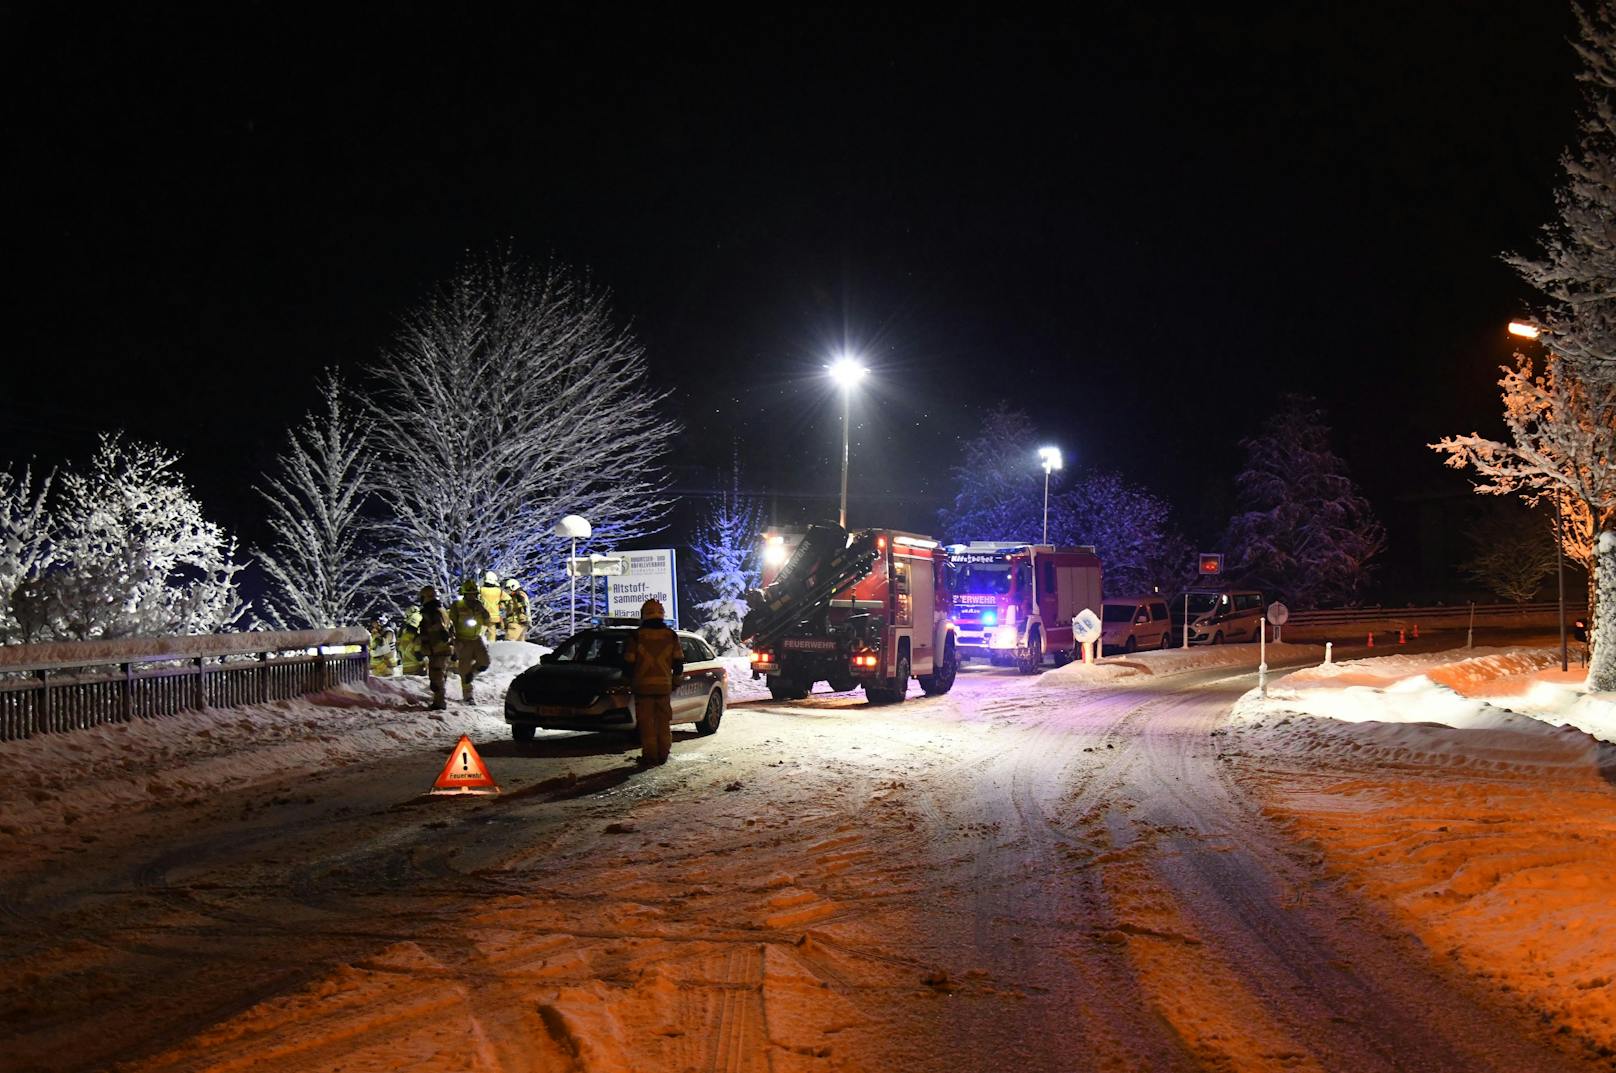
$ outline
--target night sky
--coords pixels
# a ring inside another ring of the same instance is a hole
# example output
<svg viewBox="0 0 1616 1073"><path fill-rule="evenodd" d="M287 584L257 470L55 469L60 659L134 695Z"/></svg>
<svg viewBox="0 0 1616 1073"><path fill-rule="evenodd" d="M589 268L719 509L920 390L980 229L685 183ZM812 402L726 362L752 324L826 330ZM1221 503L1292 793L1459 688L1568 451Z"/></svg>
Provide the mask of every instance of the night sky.
<svg viewBox="0 0 1616 1073"><path fill-rule="evenodd" d="M1205 544L1221 529L1245 437L1285 391L1312 391L1329 407L1350 467L1393 530L1389 582L1418 585L1419 501L1466 487L1421 445L1446 433L1497 428L1496 366L1510 354L1501 326L1530 296L1496 255L1526 246L1551 211L1558 153L1573 137L1577 98L1568 9L1542 1L1480 5L1301 5L1187 16L1139 5L1078 5L1065 23L972 16L921 22L855 10L653 20L621 10L598 22L524 22L489 9L335 22L331 10L231 4L216 14L6 10L2 24L9 191L8 361L0 401L0 462L84 455L98 429L120 427L175 448L210 513L251 540L262 535L251 485L303 409L322 365L357 371L388 339L399 315L473 252L507 245L521 256L564 260L609 287L690 435L674 472L679 489L711 490L736 449L748 487L835 504L839 409L822 367L846 343L862 354L873 375L857 406L852 521L932 530L958 446L985 407L1004 398L1027 410L1072 461L1116 469L1172 500L1192 538Z"/></svg>

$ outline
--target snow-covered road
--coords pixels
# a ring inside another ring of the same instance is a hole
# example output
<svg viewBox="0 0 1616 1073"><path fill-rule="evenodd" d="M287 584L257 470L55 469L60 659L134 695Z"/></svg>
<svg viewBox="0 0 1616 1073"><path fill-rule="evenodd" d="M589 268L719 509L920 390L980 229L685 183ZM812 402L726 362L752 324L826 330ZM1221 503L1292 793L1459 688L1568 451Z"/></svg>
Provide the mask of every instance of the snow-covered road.
<svg viewBox="0 0 1616 1073"><path fill-rule="evenodd" d="M637 774L621 741L560 734L523 747L486 735L484 754L508 792L496 800L419 800L443 755L429 748L158 813L100 820L92 850L14 866L0 893L0 982L9 1058L21 1070L387 1070L1018 1070L1152 1069L1535 1070L1606 1068L1598 1059L1443 964L1269 818L1214 730L1251 682L1255 652L1207 670L1174 653L1137 658L1150 673L1118 680L1076 667L1035 678L971 669L949 696L870 708L858 694L736 706L715 738L677 735L672 765Z"/></svg>

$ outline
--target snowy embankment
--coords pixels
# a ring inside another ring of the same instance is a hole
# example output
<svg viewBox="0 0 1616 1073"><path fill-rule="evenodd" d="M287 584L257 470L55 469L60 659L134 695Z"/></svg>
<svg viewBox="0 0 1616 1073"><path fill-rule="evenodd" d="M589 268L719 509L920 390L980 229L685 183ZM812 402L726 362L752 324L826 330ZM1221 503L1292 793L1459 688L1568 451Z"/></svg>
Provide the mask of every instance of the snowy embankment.
<svg viewBox="0 0 1616 1073"><path fill-rule="evenodd" d="M366 687L339 689L278 702L231 709L211 709L0 743L0 851L69 834L68 841L92 842L100 820L162 806L195 805L215 795L300 775L321 775L347 765L428 748L448 749L462 732L481 740L506 734L500 706L507 683L548 649L521 642L495 642L491 647L491 668L477 680L477 707L451 702L448 712L427 712L427 683L424 677L371 679ZM460 685L451 672L448 696L459 697Z"/></svg>
<svg viewBox="0 0 1616 1073"><path fill-rule="evenodd" d="M1074 663L1044 672L1037 681L1042 687L1071 688L1224 668L1234 673L1253 671L1258 667L1262 651L1258 644L1240 644L1178 648L1106 657L1092 664ZM1270 664L1319 657L1323 646L1269 643L1266 647L1266 656Z"/></svg>
<svg viewBox="0 0 1616 1073"><path fill-rule="evenodd" d="M1367 898L1385 905L1433 951L1530 1005L1608 1057L1616 1048L1616 841L1616 695L1586 693L1581 670L1561 673L1554 649L1509 648L1393 656L1308 668L1273 682L1265 699L1252 690L1237 704L1232 727L1221 734L1225 756L1242 785L1257 792L1269 814Z"/></svg>

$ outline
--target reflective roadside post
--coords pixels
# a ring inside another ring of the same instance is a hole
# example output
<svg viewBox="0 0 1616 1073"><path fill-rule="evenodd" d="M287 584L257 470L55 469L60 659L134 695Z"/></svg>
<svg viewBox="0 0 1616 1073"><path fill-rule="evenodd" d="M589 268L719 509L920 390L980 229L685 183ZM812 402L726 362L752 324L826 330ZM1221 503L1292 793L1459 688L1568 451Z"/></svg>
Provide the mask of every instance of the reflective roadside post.
<svg viewBox="0 0 1616 1073"><path fill-rule="evenodd" d="M558 535L571 540L571 555L568 561L567 570L569 577L569 636L576 631L576 601L575 597L577 570L577 540L588 539L592 534L592 527L587 520L577 515L567 515L561 521L554 532Z"/></svg>

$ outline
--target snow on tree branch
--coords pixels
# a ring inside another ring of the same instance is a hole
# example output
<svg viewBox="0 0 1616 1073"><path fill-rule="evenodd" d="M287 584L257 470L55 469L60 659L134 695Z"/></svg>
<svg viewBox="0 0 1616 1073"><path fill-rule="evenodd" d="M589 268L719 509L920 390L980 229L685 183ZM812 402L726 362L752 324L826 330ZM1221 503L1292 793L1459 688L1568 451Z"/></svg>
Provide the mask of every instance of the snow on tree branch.
<svg viewBox="0 0 1616 1073"><path fill-rule="evenodd" d="M762 510L757 501L740 493L737 465L733 486L712 502L700 527L694 549L701 572L699 580L714 596L696 605L703 617L702 633L722 655L741 651L740 626L748 608L744 595L760 581L758 553L762 524Z"/></svg>
<svg viewBox="0 0 1616 1073"><path fill-rule="evenodd" d="M507 258L473 263L406 319L397 339L371 368L375 391L370 407L382 453L376 488L388 507L386 535L397 574L408 582L444 585L491 570L523 580L533 594L534 628L541 635L565 621L567 591L563 560L569 549L553 528L565 514L581 514L594 526L589 548L618 548L656 529L667 508L665 463L678 427L658 413L663 397L647 389L644 351L626 328L613 323L606 292L556 266L536 270Z"/></svg>
<svg viewBox="0 0 1616 1073"><path fill-rule="evenodd" d="M25 640L21 624L12 612L12 597L20 586L37 580L52 561L54 524L49 511L49 500L54 474L50 473L36 480L30 467L26 466L17 471L0 470L0 645Z"/></svg>
<svg viewBox="0 0 1616 1073"><path fill-rule="evenodd" d="M278 628L320 628L360 624L382 601L386 573L375 552L375 523L367 516L377 465L372 442L350 404L336 371L328 369L320 385L321 404L288 433L286 450L276 457L277 471L258 490L269 508L268 525L274 536L269 548L257 549L257 557L271 585L265 600L265 614Z"/></svg>

